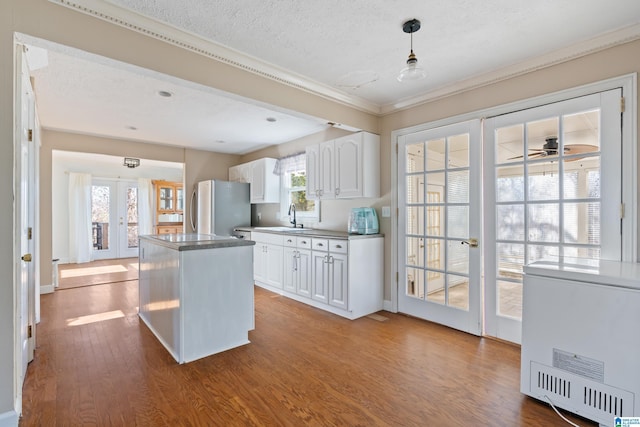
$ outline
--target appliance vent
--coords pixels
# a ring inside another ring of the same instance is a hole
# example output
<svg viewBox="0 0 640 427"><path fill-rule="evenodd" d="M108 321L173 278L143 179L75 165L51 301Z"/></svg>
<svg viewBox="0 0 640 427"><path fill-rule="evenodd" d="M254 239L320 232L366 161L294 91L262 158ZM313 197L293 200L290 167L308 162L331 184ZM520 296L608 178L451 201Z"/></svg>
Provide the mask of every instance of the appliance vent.
<svg viewBox="0 0 640 427"><path fill-rule="evenodd" d="M584 405L588 406L604 413L607 413L613 416L622 416L623 412L623 398L620 396L604 392L595 388L584 386Z"/></svg>
<svg viewBox="0 0 640 427"><path fill-rule="evenodd" d="M548 391L566 398L570 400L571 394L571 381L561 377L540 371L537 372L538 375L537 386L540 389Z"/></svg>
<svg viewBox="0 0 640 427"><path fill-rule="evenodd" d="M602 424L610 425L613 417L636 416L633 412L635 395L628 391L610 386L572 373L531 361L530 369L530 395L545 402L551 401L555 405L569 411Z"/></svg>

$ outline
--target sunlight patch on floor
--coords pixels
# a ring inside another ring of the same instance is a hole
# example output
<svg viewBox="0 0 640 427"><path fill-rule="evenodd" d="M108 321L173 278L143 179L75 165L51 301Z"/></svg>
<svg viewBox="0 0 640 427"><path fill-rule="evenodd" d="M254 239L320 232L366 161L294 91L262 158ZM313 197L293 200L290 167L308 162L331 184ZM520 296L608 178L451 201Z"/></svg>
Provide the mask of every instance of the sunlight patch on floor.
<svg viewBox="0 0 640 427"><path fill-rule="evenodd" d="M104 274L124 272L128 271L126 267L122 265L111 265L109 266L98 266L83 268L66 269L60 271L60 277L63 278L77 277L84 276L100 274Z"/></svg>
<svg viewBox="0 0 640 427"><path fill-rule="evenodd" d="M73 318L67 319L67 326L77 326L109 320L125 317L125 314L120 310L115 310L113 311L107 312L89 315Z"/></svg>

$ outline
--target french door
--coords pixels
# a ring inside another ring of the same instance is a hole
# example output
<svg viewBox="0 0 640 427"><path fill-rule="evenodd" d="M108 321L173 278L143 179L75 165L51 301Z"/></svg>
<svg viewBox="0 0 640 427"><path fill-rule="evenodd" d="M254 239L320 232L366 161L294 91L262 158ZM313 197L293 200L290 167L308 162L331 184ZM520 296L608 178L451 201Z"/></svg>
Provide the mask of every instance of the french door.
<svg viewBox="0 0 640 427"><path fill-rule="evenodd" d="M479 244L482 220L481 199L481 160L480 121L477 120L424 131L400 137L398 141L399 163L398 171L399 197L399 273L398 308L400 312L436 322L477 335L481 334L481 250Z"/></svg>
<svg viewBox="0 0 640 427"><path fill-rule="evenodd" d="M92 187L92 225L93 259L101 259L138 257L138 225L137 202L137 183L132 181L122 181L94 179Z"/></svg>
<svg viewBox="0 0 640 427"><path fill-rule="evenodd" d="M517 343L521 341L522 286L523 266L542 258L554 260L570 257L621 260L621 120L620 109L621 89L616 89L486 119L484 130L485 159L484 178L485 228L484 233L485 273L485 334Z"/></svg>

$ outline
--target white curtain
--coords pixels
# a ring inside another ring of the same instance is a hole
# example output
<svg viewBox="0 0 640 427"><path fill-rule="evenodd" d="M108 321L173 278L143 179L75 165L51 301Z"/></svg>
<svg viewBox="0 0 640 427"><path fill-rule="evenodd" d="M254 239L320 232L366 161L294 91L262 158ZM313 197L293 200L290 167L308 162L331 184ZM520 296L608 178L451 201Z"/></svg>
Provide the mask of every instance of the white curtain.
<svg viewBox="0 0 640 427"><path fill-rule="evenodd" d="M150 179L142 178L138 178L138 235L146 235L153 234L153 200L154 194L152 181Z"/></svg>
<svg viewBox="0 0 640 427"><path fill-rule="evenodd" d="M71 263L82 263L92 261L93 240L92 233L92 209L91 204L92 178L90 174L78 173L69 173L69 259Z"/></svg>
<svg viewBox="0 0 640 427"><path fill-rule="evenodd" d="M286 173L290 173L295 172L306 169L306 153L298 153L278 159L275 165L273 174L282 176Z"/></svg>

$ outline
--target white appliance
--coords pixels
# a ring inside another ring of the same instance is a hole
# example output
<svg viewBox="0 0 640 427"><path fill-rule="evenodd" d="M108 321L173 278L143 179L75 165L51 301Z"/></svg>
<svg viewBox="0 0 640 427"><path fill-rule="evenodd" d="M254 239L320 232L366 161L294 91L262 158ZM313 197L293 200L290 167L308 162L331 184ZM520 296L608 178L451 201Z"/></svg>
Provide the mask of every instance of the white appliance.
<svg viewBox="0 0 640 427"><path fill-rule="evenodd" d="M194 221L192 214L191 221L192 229L201 234L213 234L221 236L231 236L235 227L251 226L251 211L249 187L249 183L231 182L215 180L200 181L194 190L191 202L191 212L194 213L194 199L197 205L197 221Z"/></svg>
<svg viewBox="0 0 640 427"><path fill-rule="evenodd" d="M522 326L521 369L521 392L604 425L613 426L615 417L640 417L640 264L599 260L565 259L560 262L537 262L525 267Z"/></svg>

